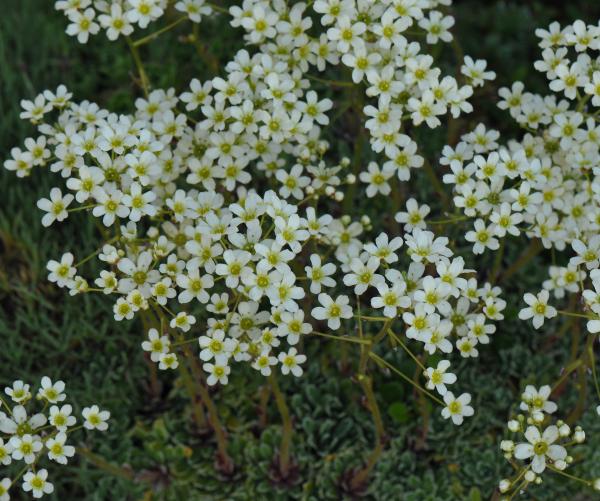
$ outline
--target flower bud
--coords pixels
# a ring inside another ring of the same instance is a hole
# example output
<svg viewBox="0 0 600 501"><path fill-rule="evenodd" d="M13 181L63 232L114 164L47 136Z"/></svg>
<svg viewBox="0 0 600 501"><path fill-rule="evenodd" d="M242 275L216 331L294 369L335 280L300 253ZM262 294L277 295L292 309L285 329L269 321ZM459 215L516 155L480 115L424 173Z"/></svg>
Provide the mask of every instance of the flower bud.
<svg viewBox="0 0 600 501"><path fill-rule="evenodd" d="M568 465L567 464L568 461L561 460L557 460L555 461L554 462L554 467L559 470L561 470L561 471L566 469Z"/></svg>
<svg viewBox="0 0 600 501"><path fill-rule="evenodd" d="M563 423L562 425L558 425L559 427L559 435L562 437L567 437L569 436L571 431L569 426L568 425Z"/></svg>
<svg viewBox="0 0 600 501"><path fill-rule="evenodd" d="M516 420L510 420L507 425L509 430L512 432L518 432L520 429L520 423Z"/></svg>
<svg viewBox="0 0 600 501"><path fill-rule="evenodd" d="M510 489L511 485L511 482L507 479L502 479L499 483L499 490L501 493L505 493L506 492Z"/></svg>
<svg viewBox="0 0 600 501"><path fill-rule="evenodd" d="M585 433L583 429L579 426L575 428L575 431L573 435L573 439L578 443L583 443L585 440Z"/></svg>
<svg viewBox="0 0 600 501"><path fill-rule="evenodd" d="M544 418L544 413L540 411L533 411L531 416L534 423L539 424L540 424L543 422Z"/></svg>
<svg viewBox="0 0 600 501"><path fill-rule="evenodd" d="M533 471L529 470L525 473L524 478L527 482L534 482L536 477L536 475Z"/></svg>

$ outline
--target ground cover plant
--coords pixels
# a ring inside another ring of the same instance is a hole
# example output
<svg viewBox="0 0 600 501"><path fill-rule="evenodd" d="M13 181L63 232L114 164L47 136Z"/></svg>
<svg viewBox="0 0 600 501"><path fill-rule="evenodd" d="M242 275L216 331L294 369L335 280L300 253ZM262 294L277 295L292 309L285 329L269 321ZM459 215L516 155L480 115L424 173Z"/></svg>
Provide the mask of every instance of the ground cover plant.
<svg viewBox="0 0 600 501"><path fill-rule="evenodd" d="M21 6L23 32L3 20L2 49L16 72L5 72L3 100L24 123L3 129L6 205L2 218L2 331L6 342L0 422L1 495L87 499L433 499L594 498L600 488L597 445L600 393L597 372L599 267L600 13L585 4L567 12L547 1L523 7L497 3L473 13L473 3L425 0L209 3L199 0L56 1L48 16L30 18ZM40 88L32 83L32 53L63 70ZM34 33L61 40L53 48L31 48L23 42ZM505 31L532 40L529 51L511 46Z"/></svg>

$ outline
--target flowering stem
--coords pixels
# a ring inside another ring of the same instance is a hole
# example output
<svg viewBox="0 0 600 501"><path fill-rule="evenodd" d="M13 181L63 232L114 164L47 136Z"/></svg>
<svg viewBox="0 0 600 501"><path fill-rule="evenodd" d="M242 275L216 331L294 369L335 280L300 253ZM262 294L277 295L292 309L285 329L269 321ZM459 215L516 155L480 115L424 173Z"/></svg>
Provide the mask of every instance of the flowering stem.
<svg viewBox="0 0 600 501"><path fill-rule="evenodd" d="M210 67L213 73L217 74L219 70L219 63L218 59L214 56L200 40L199 26L198 23L193 23L192 32L192 41L195 47L198 54L202 59L208 67Z"/></svg>
<svg viewBox="0 0 600 501"><path fill-rule="evenodd" d="M9 488L16 484L21 477L33 466L31 465L26 464L18 473L12 480Z"/></svg>
<svg viewBox="0 0 600 501"><path fill-rule="evenodd" d="M312 331L312 334L337 340L361 344L370 345L371 341L348 336L340 336L329 334L323 333L316 331Z"/></svg>
<svg viewBox="0 0 600 501"><path fill-rule="evenodd" d="M305 75L308 79L312 80L332 86L343 87L354 87L354 83L350 82L335 80L324 79L313 75L307 75L309 74Z"/></svg>
<svg viewBox="0 0 600 501"><path fill-rule="evenodd" d="M500 242L500 248L496 252L496 253L492 269L490 273L489 280L492 284L495 282L499 274L500 269L502 265L502 260L504 255L505 243L506 238L502 238Z"/></svg>
<svg viewBox="0 0 600 501"><path fill-rule="evenodd" d="M176 347L183 346L183 345L196 343L198 342L198 338L194 338L185 340L187 339L180 340L176 342L171 345L172 347Z"/></svg>
<svg viewBox="0 0 600 501"><path fill-rule="evenodd" d="M73 266L76 268L80 266L88 261L97 255L101 252L102 252L104 245L108 245L113 243L114 242L119 238L117 237L113 237L113 238L105 242L105 244L89 255L87 256Z"/></svg>
<svg viewBox="0 0 600 501"><path fill-rule="evenodd" d="M279 466L282 477L287 478L289 474L290 464L290 451L292 434L293 432L291 416L283 394L279 387L274 370L269 377L270 384L275 398L277 407L282 419L282 436L279 455Z"/></svg>
<svg viewBox="0 0 600 501"><path fill-rule="evenodd" d="M72 213L81 211L96 207L97 204L87 204L89 205L85 205L77 207L71 209L67 209L67 212Z"/></svg>
<svg viewBox="0 0 600 501"><path fill-rule="evenodd" d="M153 40L162 34L170 30L179 24L188 19L186 16L183 16L166 26L148 35L133 42L133 47L137 48L138 47L147 43Z"/></svg>
<svg viewBox="0 0 600 501"><path fill-rule="evenodd" d="M437 403L443 406L445 406L444 402L440 399L419 385L410 378L379 356L372 352L368 354L372 358L377 362L384 365L398 375L417 389L422 392L428 396Z"/></svg>
<svg viewBox="0 0 600 501"><path fill-rule="evenodd" d="M446 208L449 208L450 204L449 199L444 187L440 181L430 162L426 158L423 164L423 168L426 174L429 178L435 190L439 194L442 205Z"/></svg>
<svg viewBox="0 0 600 501"><path fill-rule="evenodd" d="M426 368L421 361L417 358L403 341L390 330L388 331L390 335L409 355L424 372Z"/></svg>
<svg viewBox="0 0 600 501"><path fill-rule="evenodd" d="M206 4L216 11L226 14L229 14L229 11L226 9L220 6L214 4L210 2L207 2Z"/></svg>
<svg viewBox="0 0 600 501"><path fill-rule="evenodd" d="M148 97L149 93L149 88L150 84L145 70L142 62L140 56L138 49L130 38L126 36L126 39L139 75L141 86L143 90L146 97Z"/></svg>
<svg viewBox="0 0 600 501"><path fill-rule="evenodd" d="M558 310L558 313L562 315L579 318L591 319L594 318L588 315L572 312L568 311Z"/></svg>
<svg viewBox="0 0 600 501"><path fill-rule="evenodd" d="M449 224L451 223L463 221L468 219L468 217L466 216L456 216L458 217L451 218L444 220L433 221L429 221L428 224L433 225L440 225Z"/></svg>
<svg viewBox="0 0 600 501"><path fill-rule="evenodd" d="M386 322L390 319L383 317L379 317L365 316L358 314L360 315L354 315L354 318L370 321Z"/></svg>
<svg viewBox="0 0 600 501"><path fill-rule="evenodd" d="M118 466L107 461L97 454L84 447L77 447L77 453L84 457L95 466L110 474L124 479L133 482L135 481L134 473L128 469Z"/></svg>
<svg viewBox="0 0 600 501"><path fill-rule="evenodd" d="M560 377L558 381L554 384L552 388L552 392L556 391L569 376L569 375L577 369L582 363L582 361L578 359L565 368L563 375Z"/></svg>
<svg viewBox="0 0 600 501"><path fill-rule="evenodd" d="M352 174L357 178L363 166L362 160L364 143L366 140L365 135L366 135L362 120L363 116L364 98L363 92L358 87L352 86L348 99L355 104L352 107L356 113L354 128L355 137L352 164ZM348 187L345 197L342 209L344 214L349 214L353 206L357 188L357 182L355 182Z"/></svg>
<svg viewBox="0 0 600 501"><path fill-rule="evenodd" d="M12 409L6 402L2 396L0 394L0 408L4 405L8 411L11 416L13 415L12 410Z"/></svg>
<svg viewBox="0 0 600 501"><path fill-rule="evenodd" d="M365 375L359 373L358 378L367 399L368 407L373 417L375 428L375 446L368 459L366 464L353 478L351 482L351 486L353 490L359 490L365 483L383 451L383 444L385 433L380 411L372 386L372 379Z"/></svg>
<svg viewBox="0 0 600 501"><path fill-rule="evenodd" d="M540 253L543 248L540 239L534 238L531 242L527 248L513 264L503 273L498 282L503 282L510 278L517 272L526 264L538 254Z"/></svg>
<svg viewBox="0 0 600 501"><path fill-rule="evenodd" d="M224 429L220 421L215 403L211 398L208 390L204 383L204 379L196 360L188 345L183 345L182 350L187 359L190 364L193 375L196 382L197 389L200 395L202 402L206 407L209 415L209 421L214 432L217 443L219 457L222 463L223 470L228 473L233 472L234 465L232 460L227 451L227 440Z"/></svg>
<svg viewBox="0 0 600 501"><path fill-rule="evenodd" d="M584 479L567 473L552 466L548 464L547 463L547 467L552 471L570 479L584 484L590 487L594 484L593 483L589 481Z"/></svg>
<svg viewBox="0 0 600 501"><path fill-rule="evenodd" d="M588 346L588 351L590 364L593 377L594 383L598 398L600 399L600 385L598 381L597 372L595 363L595 359L593 349L594 349L593 344L593 340Z"/></svg>
<svg viewBox="0 0 600 501"><path fill-rule="evenodd" d="M178 366L185 388L192 402L192 410L195 424L199 431L206 429L206 420L202 404L199 397L196 392L192 378L188 368L184 362ZM184 354L187 356L184 350Z"/></svg>

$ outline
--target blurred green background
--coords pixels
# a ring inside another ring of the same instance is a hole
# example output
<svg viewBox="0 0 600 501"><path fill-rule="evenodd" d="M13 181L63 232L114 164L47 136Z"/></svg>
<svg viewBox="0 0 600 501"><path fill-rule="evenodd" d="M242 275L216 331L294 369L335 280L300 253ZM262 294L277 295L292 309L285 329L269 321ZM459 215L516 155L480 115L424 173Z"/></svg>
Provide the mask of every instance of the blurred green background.
<svg viewBox="0 0 600 501"><path fill-rule="evenodd" d="M371 446L373 432L369 414L362 409L358 387L330 361L338 345L307 349L318 360L302 380L284 382L294 420L294 456L299 466L294 481L281 485L269 467L279 439L279 417L271 404L265 417L258 412L261 381L253 373L240 371L214 396L229 429L232 453L239 468L232 479L220 479L212 464L214 443L190 429L189 409L174 377L162 374L159 396L150 388L149 371L139 346L144 334L138 323L115 323L112 317L110 301L94 296L72 298L46 281L45 263L68 249L83 256L97 247L98 237L93 224L82 215L44 232L35 204L53 185L52 175L39 169L28 180L17 180L13 173L0 169L1 203L0 220L0 387L20 378L36 385L42 375L65 379L69 396L77 409L95 402L113 413L110 430L105 434L81 434L81 446L89 447L114 465L125 465L118 477L79 459L69 467L50 466L50 476L56 485L55 500L217 499L262 500L283 499L332 500L345 498L342 472L356 465ZM551 383L569 355L569 338L537 333L515 318L522 291L539 288L548 260L542 255L508 285L509 317L479 360L460 369L462 388L474 395L477 414L459 429L441 421L435 409L427 438L422 436L418 400L409 387L381 374L376 385L390 440L364 498L382 500L490 499L498 480L511 471L498 450L504 424L525 383ZM2 0L0 27L0 159L8 158L10 149L35 133L29 124L18 120L19 101L64 82L78 100L89 99L115 111L129 112L138 90L133 83L133 66L125 43L111 43L99 35L83 46L65 34L66 21L49 0ZM534 90L543 90L546 82L531 66L538 56L534 30L556 20L567 23L579 18L595 24L600 17L600 2L587 0L559 1L467 1L455 2L456 35L467 54L486 60L499 77L476 102L477 112L460 123L465 128L483 121L509 134L518 133L509 118L494 107L497 88L518 79ZM210 78L214 73L185 38L190 28L185 24L142 50L153 85L184 89L192 77ZM220 16L203 21L198 30L205 50L223 65L243 42ZM581 417L591 441L579 450L587 461L578 468L583 476L600 476L600 423L592 411ZM578 492L578 486L550 476L543 486L531 490L531 499L592 499L590 492ZM576 396L572 386L561 397L561 407L572 409ZM423 149L435 155L444 138L433 135ZM397 365L414 372L412 364L398 355Z"/></svg>

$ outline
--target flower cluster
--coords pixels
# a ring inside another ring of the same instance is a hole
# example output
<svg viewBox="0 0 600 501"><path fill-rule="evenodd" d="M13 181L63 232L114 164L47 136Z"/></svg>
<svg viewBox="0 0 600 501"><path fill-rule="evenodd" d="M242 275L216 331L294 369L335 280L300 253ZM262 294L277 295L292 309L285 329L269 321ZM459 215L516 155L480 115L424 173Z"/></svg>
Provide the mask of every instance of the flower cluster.
<svg viewBox="0 0 600 501"><path fill-rule="evenodd" d="M565 475L563 471L573 462L573 457L569 453L569 449L585 441L585 433L580 426L572 428L562 420L557 420L551 424L552 416L558 409L557 404L550 400L551 392L550 386L543 386L538 389L529 384L522 395L520 410L524 412L508 422L507 426L513 437L502 441L500 446L506 459L511 462L516 471L513 478L501 480L499 484L500 492L507 495L506 499L510 499L515 494L528 488L530 484L540 484L542 480L541 474L548 470L558 474ZM596 490L600 490L600 479L590 481L567 475L571 478L575 478ZM525 462L525 466L515 462L512 458Z"/></svg>
<svg viewBox="0 0 600 501"><path fill-rule="evenodd" d="M453 255L448 239L427 231L422 207L416 209L422 217L399 213L397 219L405 222L405 239L382 233L372 242L361 236L370 223L363 217L359 223L346 215L336 218L324 210L327 199L342 200L342 184L355 182L352 175L341 176L348 160L330 166L323 158L330 145L319 137L333 103L310 90L307 69L341 62L352 69L353 84L367 83L367 96L377 100L363 109L375 154L383 151L389 161L380 169L374 162L359 177L368 181L367 196L389 192L389 172L408 181L410 168L422 165L415 143L401 131L404 118L435 128L442 113L468 111L472 85L459 86L454 77L442 77L431 56L421 53L419 44L403 36L413 24L423 30L428 44L450 40L451 17L432 9L441 2L315 2L314 7L327 31L318 38L308 33L313 24L303 3L245 1L243 7L231 7L232 25L244 28L247 42L261 47L256 55L242 49L225 68L227 75L204 82L192 80L189 90L178 96L173 89L152 91L135 102L135 114L119 116L90 102L75 103L64 85L23 103L22 117L37 125L40 137L25 140L25 151L15 148L5 166L24 178L35 166L46 166L66 179L66 188L56 187L38 203L46 227L76 211L87 211L111 231L96 253L76 262L72 252L48 263L49 280L75 294L95 292L115 296L114 317L119 321L142 313L153 323L142 346L162 370L178 368L177 348L189 342L184 333L201 331L197 338L208 384L227 384L232 362L246 362L267 377L278 364L283 374L301 375L306 356L298 352L300 338L316 332L308 317L334 331L347 320L369 321L358 310L360 297L367 296L362 312L370 305L389 330L400 319L409 339L422 344L425 353L458 351L465 358L478 356L478 344L487 344L505 305L498 288L478 282L461 257ZM457 378L446 371L450 362L446 360L424 372L429 386L444 398L444 415L458 424L472 412L468 393L456 399L445 388ZM474 87L495 76L469 57L461 70ZM106 266L92 286L78 271L95 254ZM122 11L132 23L141 5L151 6L159 16L160 2L128 2ZM245 186L259 175L270 189L261 192ZM89 7L89 2L71 6L59 2L73 17ZM403 266L397 252L405 242L409 264ZM95 2L94 8L107 10L103 2Z"/></svg>
<svg viewBox="0 0 600 501"><path fill-rule="evenodd" d="M453 185L455 206L469 218L475 218L474 229L465 237L472 242L474 253L481 253L487 248L494 250L499 247L499 239L524 232L527 237L540 239L544 247L561 251L571 244L577 252L598 233L600 218L599 206L600 124L596 107L600 106L600 28L578 21L562 30L555 22L547 30L538 30L543 60L536 62L535 67L544 72L550 81L550 89L558 94L543 96L526 92L523 83L517 82L510 88L501 88L499 107L507 110L526 132L521 140L511 140L505 147L498 144L499 132L486 130L482 124L454 147L446 147L441 163L449 166L451 173L444 175L444 182ZM578 279L576 269L554 270L563 285L575 287Z"/></svg>
<svg viewBox="0 0 600 501"><path fill-rule="evenodd" d="M151 23L163 16L170 0L58 0L54 3L56 9L63 12L70 22L65 32L71 36L75 36L80 43L87 43L91 34L95 35L104 30L108 39L112 41L117 40L120 36L126 37L132 34L135 28L144 29ZM174 8L183 15L183 19L187 19L195 23L200 23L203 16L209 16L213 11L210 6L206 4L205 0L179 0L174 3Z"/></svg>
<svg viewBox="0 0 600 501"><path fill-rule="evenodd" d="M21 117L36 126L38 136L27 138L3 165L21 178L44 166L57 175L58 183L38 203L44 227L86 215L96 221L103 238L96 251L77 260L71 251L47 263L48 279L72 295L96 293L110 297L116 322L142 317L146 330L141 347L160 370L174 369L201 368L205 374L196 381L210 398L204 385L228 384L234 365L244 363L270 380L276 394L275 373L300 377L307 361L304 347L322 337L361 346L358 380L369 398L368 362L399 371L381 355L401 347L423 371L424 387L414 378L408 380L440 405L442 417L458 425L474 414L470 394L450 392L459 378L449 370L455 353L459 360L477 358L482 345L489 344L506 307L493 272L485 283L446 237L430 231L441 222L426 221L432 208L410 197L394 217L404 231L399 235L373 230L369 216L341 211L338 202L356 195L345 187L361 180L368 198L392 193L393 180L410 181L412 168L430 168L409 133L418 126L439 127L442 115L470 113L473 89L496 77L483 61L461 56L456 77L444 76L424 47L452 40L448 0L317 0L311 3L249 0L227 10L200 0L128 0L116 1L68 0L55 2L71 21L66 31L83 43L103 28L111 41L163 16L170 6L184 14L168 26L137 41L127 40L135 60L144 96L136 99L129 114L116 114L91 101L77 102L64 85L22 103ZM538 327L561 312L549 304L551 292L559 300L568 293L582 293L588 313L566 312L587 319L590 333L600 332L600 127L595 107L600 106L600 29L577 22L561 31L557 24L539 32L544 59L535 66L547 73L554 96L543 97L525 92L522 83L500 91L501 104L527 132L522 139L500 146L498 133L481 124L442 153L441 164L449 168L442 181L453 186L453 203L461 212L447 222L474 219L474 227L464 235L475 255L500 248L506 238L523 234L556 252L572 247L576 255L564 266L553 265L541 292L523 296L527 305L518 316ZM232 26L240 30L247 45L233 56L221 75L205 81L193 79L186 90L152 89L136 48L187 19L198 22L213 11L230 13ZM526 387L519 416L508 424L511 432L524 434L525 441L503 441L505 456L528 462L499 487L504 493L538 481L546 468L562 473L571 461L566 448L583 440L583 432L559 422L548 424L555 410L550 387ZM0 447L4 457L34 465L47 449L49 458L64 463L75 451L64 442L73 422L70 406L50 407L50 426L42 413L29 418L22 404L29 399L28 387L17 381L6 393L18 404L0 417L0 431L14 435ZM351 90L350 105L356 117L355 159L330 160L336 153L325 139L332 109L340 116L348 109L312 90L311 81ZM31 467L22 485L36 497L52 491L46 471ZM63 385L43 379L39 396L51 404L64 400ZM106 429L107 413L94 406L84 410L85 428ZM97 256L102 268L98 275L84 276L85 263ZM327 80L311 74L329 68L348 80ZM364 156L361 145L368 137L372 151ZM222 435L216 438L224 460ZM200 363L190 348L196 344Z"/></svg>
<svg viewBox="0 0 600 501"><path fill-rule="evenodd" d="M0 463L5 466L22 462L20 474L12 478L4 477L0 482L0 499L9 500L8 489L21 480L23 490L32 494L35 499L54 492L54 486L48 479L48 470L40 467L45 456L50 460L63 465L76 454L75 447L67 443L67 438L75 431L81 428L104 431L108 428L109 412L100 410L97 405L84 408L82 414L84 421L82 425L76 426L76 418L71 405L66 403L65 385L63 381L52 381L45 375L34 398L29 385L20 380L14 381L12 385L3 390L10 399L11 404L1 397L0 426ZM35 400L44 405L40 412L28 408Z"/></svg>

